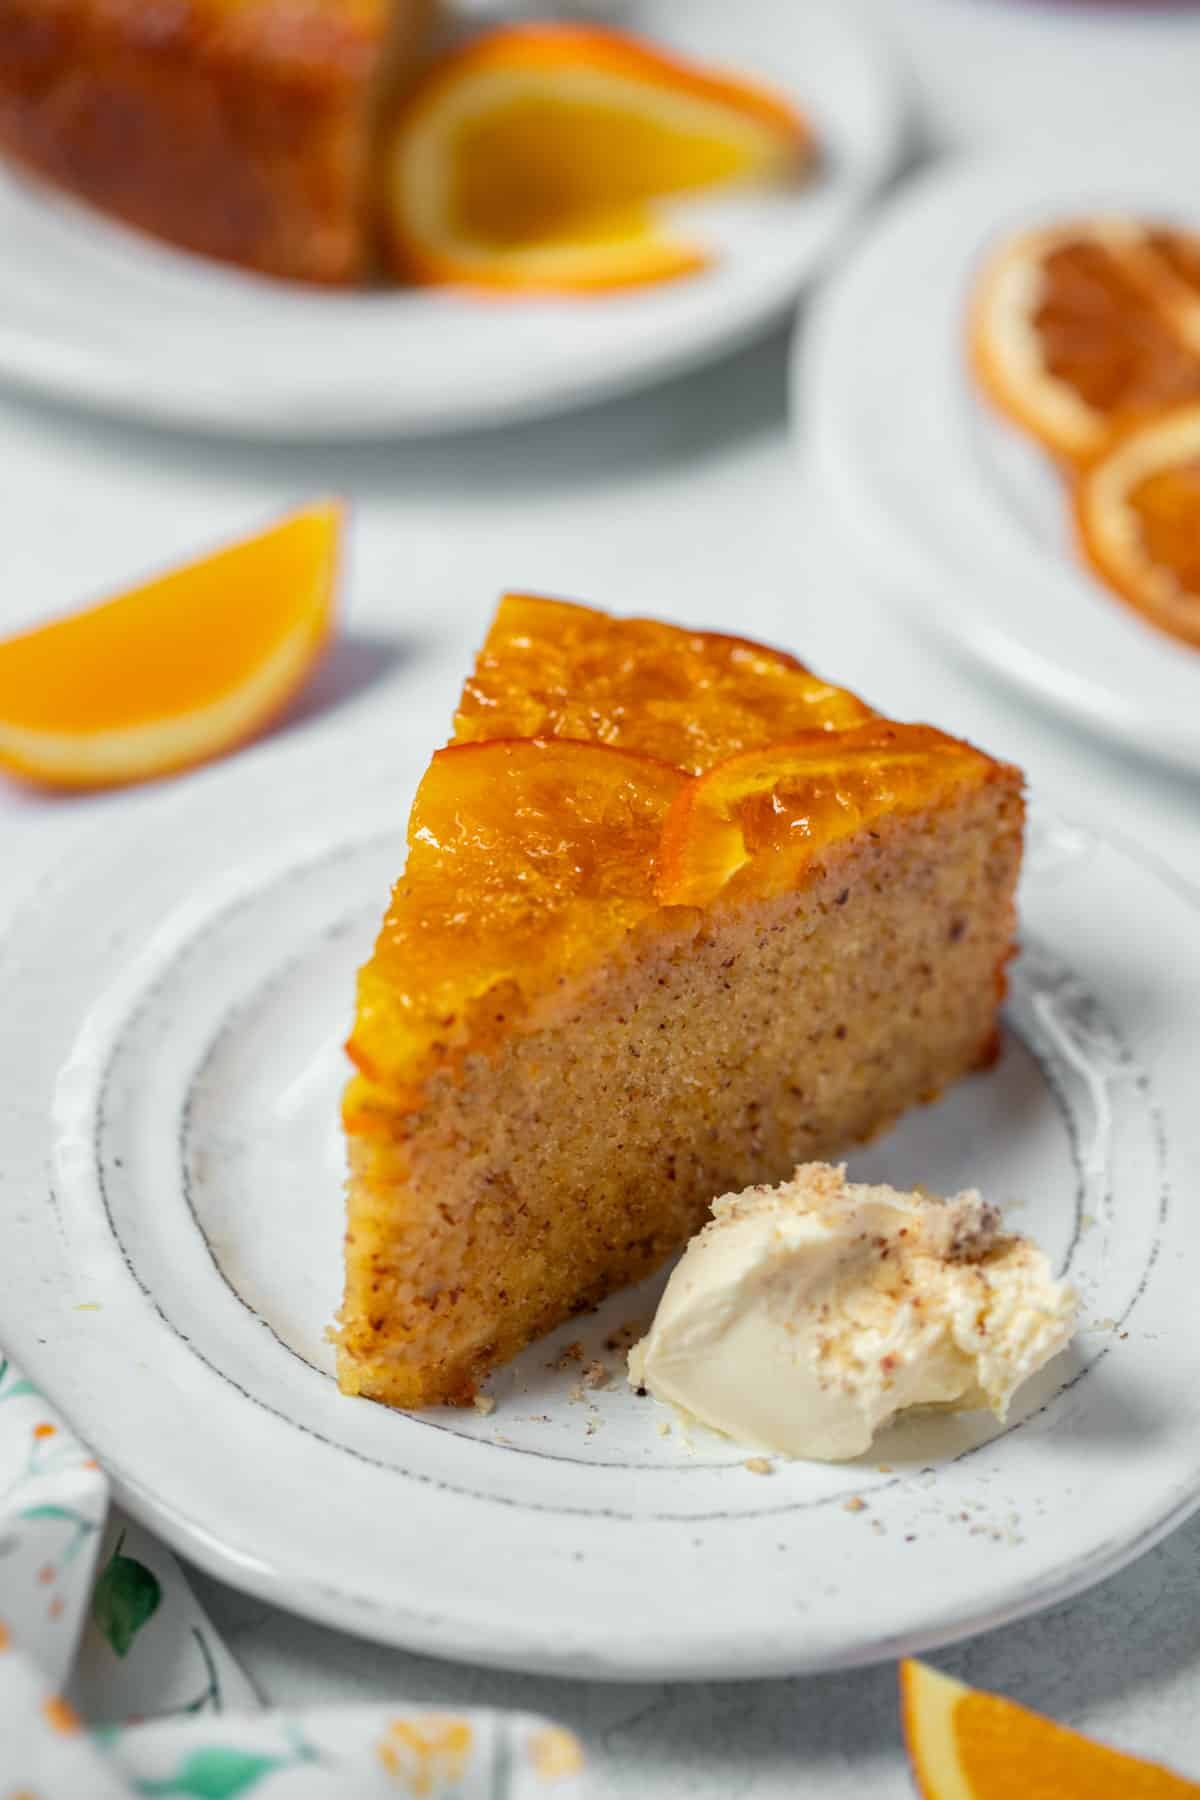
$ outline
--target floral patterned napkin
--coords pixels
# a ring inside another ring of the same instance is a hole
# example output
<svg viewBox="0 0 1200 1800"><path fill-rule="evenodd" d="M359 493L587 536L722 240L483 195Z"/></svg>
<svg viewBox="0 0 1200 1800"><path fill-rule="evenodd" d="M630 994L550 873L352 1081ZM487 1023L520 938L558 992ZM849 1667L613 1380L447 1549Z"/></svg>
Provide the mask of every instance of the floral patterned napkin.
<svg viewBox="0 0 1200 1800"><path fill-rule="evenodd" d="M462 1715L366 1706L284 1713L261 1709L255 1691L199 1606L172 1554L109 1504L108 1482L101 1468L19 1370L0 1353L0 1794L10 1800L130 1800L130 1795L190 1800L376 1800L403 1795L440 1800L582 1800L583 1753L572 1734L534 1716L478 1711Z"/></svg>

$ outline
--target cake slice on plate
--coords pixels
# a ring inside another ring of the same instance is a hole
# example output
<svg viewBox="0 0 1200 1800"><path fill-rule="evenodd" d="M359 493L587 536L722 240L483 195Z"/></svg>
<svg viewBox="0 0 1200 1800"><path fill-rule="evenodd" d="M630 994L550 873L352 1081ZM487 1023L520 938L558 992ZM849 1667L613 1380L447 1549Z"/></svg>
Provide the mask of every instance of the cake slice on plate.
<svg viewBox="0 0 1200 1800"><path fill-rule="evenodd" d="M890 723L784 654L744 640L607 615L555 600L505 598L462 697L452 744L436 752L412 806L408 861L359 984L344 1114L350 1149L345 1297L338 1336L341 1387L403 1408L470 1399L480 1378L539 1335L657 1267L704 1224L713 1195L788 1178L794 1167L869 1137L996 1052L996 1017L1012 947L1023 816L1020 772L928 726Z"/></svg>

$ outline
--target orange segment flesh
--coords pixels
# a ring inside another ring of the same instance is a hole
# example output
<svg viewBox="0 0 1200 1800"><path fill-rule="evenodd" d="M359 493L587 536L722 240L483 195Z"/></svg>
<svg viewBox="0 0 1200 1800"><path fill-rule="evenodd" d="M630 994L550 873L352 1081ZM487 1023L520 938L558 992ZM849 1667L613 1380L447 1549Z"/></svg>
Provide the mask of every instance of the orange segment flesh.
<svg viewBox="0 0 1200 1800"><path fill-rule="evenodd" d="M902 1713L907 1747L919 1791L925 1800L1052 1800L1200 1800L1200 1786L1161 1767L1109 1749L1004 1698L975 1690L916 1661L905 1661L900 1670Z"/></svg>
<svg viewBox="0 0 1200 1800"><path fill-rule="evenodd" d="M707 260L703 250L666 234L655 221L654 203L677 195L788 178L812 159L812 140L806 125L780 98L751 84L703 70L623 35L592 28L538 25L499 30L447 55L418 85L393 128L385 159L391 259L398 273L414 281L548 292L578 292L670 278L697 269Z"/></svg>
<svg viewBox="0 0 1200 1800"><path fill-rule="evenodd" d="M107 786L149 778L216 756L259 731L288 703L310 673L330 630L341 508L325 502L290 517L268 531L156 578L101 604L0 643L0 765L39 784L68 788Z"/></svg>
<svg viewBox="0 0 1200 1800"><path fill-rule="evenodd" d="M687 777L663 763L620 750L575 742L496 742L450 746L436 753L416 796L410 821L408 866L394 893L373 957L360 976L358 1011L349 1054L371 1081L401 1094L469 1041L477 1049L545 985L594 962L656 908L653 885L662 820Z"/></svg>
<svg viewBox="0 0 1200 1800"><path fill-rule="evenodd" d="M971 331L972 357L980 380L997 405L1058 455L1082 462L1099 452L1126 423L1162 406L1200 395L1200 239L1163 228L1149 229L1129 220L1092 221L1029 234L1010 242L984 271L975 295Z"/></svg>
<svg viewBox="0 0 1200 1800"><path fill-rule="evenodd" d="M504 597L472 677L467 681L455 723L457 741L502 737L570 738L634 749L696 774L734 753L812 729L840 730L872 717L870 709L853 695L822 680L786 653L722 634L687 632L653 621L614 618L571 603L523 594Z"/></svg>
<svg viewBox="0 0 1200 1800"><path fill-rule="evenodd" d="M926 726L896 725L879 720L832 736L814 733L806 740L746 753L723 762L679 793L664 828L656 893L663 904L704 906L722 894L737 898L791 892L803 870L818 858L823 848L868 827L875 818L934 807L956 790L988 779L998 765L971 747Z"/></svg>
<svg viewBox="0 0 1200 1800"><path fill-rule="evenodd" d="M1086 556L1102 579L1156 625L1195 646L1200 646L1200 407L1199 403L1162 415L1120 438L1111 450L1083 474L1076 490L1076 512L1079 535Z"/></svg>

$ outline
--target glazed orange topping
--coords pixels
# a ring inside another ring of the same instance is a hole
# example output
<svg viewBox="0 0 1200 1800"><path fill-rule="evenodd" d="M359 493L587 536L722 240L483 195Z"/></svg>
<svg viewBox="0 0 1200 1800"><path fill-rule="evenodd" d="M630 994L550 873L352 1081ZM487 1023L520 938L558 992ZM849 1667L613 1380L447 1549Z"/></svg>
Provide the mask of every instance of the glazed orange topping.
<svg viewBox="0 0 1200 1800"><path fill-rule="evenodd" d="M662 904L703 906L721 897L732 900L789 892L825 847L866 827L883 816L917 811L942 803L955 789L983 778L996 766L985 754L930 727L875 721L831 736L824 733L731 758L688 786L677 798L664 828L657 891Z"/></svg>
<svg viewBox="0 0 1200 1800"><path fill-rule="evenodd" d="M662 821L686 778L673 767L633 753L584 743L533 740L454 745L436 753L417 794L410 819L408 866L393 895L373 958L360 977L358 1014L349 1053L376 1084L405 1086L466 1043L481 1045L522 1009L525 995L599 957L656 908L653 886Z"/></svg>
<svg viewBox="0 0 1200 1800"><path fill-rule="evenodd" d="M695 775L730 755L814 728L840 729L871 717L871 710L853 695L822 680L788 654L736 637L684 630L651 620L615 618L585 606L539 597L509 594L502 601L474 672L466 683L455 723L456 740L544 736L610 744L657 757Z"/></svg>
<svg viewBox="0 0 1200 1800"><path fill-rule="evenodd" d="M1200 597L1200 458L1158 472L1143 479L1129 492L1128 503L1136 515L1144 554L1154 566L1171 572L1183 593Z"/></svg>
<svg viewBox="0 0 1200 1800"><path fill-rule="evenodd" d="M418 791L409 822L409 865L396 889L372 959L360 974L357 1019L348 1049L367 1081L354 1083L345 1109L348 1128L365 1130L373 1105L416 1106L427 1076L502 1038L530 1005L600 962L639 925L696 930L699 908L721 895L769 894L794 889L819 849L885 814L937 805L965 783L986 779L999 764L928 727L891 725L781 653L747 642L607 615L561 602L511 596L504 601L461 703L455 743L437 753Z"/></svg>
<svg viewBox="0 0 1200 1800"><path fill-rule="evenodd" d="M1043 265L1043 294L1033 316L1048 373L1071 386L1090 407L1107 414L1146 409L1200 393L1200 361L1182 340L1154 296L1154 283L1137 279L1128 262L1101 243L1081 238L1050 251ZM1151 240L1181 268L1200 257L1200 248L1162 231Z"/></svg>

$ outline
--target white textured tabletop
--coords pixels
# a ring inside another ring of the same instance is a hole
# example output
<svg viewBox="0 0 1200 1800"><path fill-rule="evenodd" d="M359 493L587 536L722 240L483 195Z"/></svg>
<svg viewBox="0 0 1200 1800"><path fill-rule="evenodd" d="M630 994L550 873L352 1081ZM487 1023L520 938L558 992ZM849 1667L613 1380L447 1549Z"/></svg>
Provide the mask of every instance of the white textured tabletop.
<svg viewBox="0 0 1200 1800"><path fill-rule="evenodd" d="M1035 792L1069 815L1137 842L1200 893L1200 803L1195 782L1105 748L955 664L912 632L893 592L862 574L849 544L824 519L803 469L803 420L789 436L785 394L786 337L783 331L709 371L558 422L458 442L345 450L247 448L154 436L23 403L0 402L6 553L0 631L128 578L131 563L148 568L311 492L343 491L355 504L346 631L330 665L278 744L325 736L331 754L365 728L433 744L441 735L463 666L501 586L523 586L776 638L898 717L930 718L1024 764ZM709 1686L593 1686L461 1669L358 1642L289 1617L200 1578L204 1600L268 1698L286 1702L382 1697L533 1707L577 1728L593 1752L596 1796L893 1797L911 1793L898 1737L894 1669L879 1669L815 1680ZM1072 139L1114 130L1149 105L1194 104L1200 14L1026 7L979 0L879 0L868 9L909 58L929 144L961 143L1051 124ZM1200 1518L1123 1573L1073 1604L939 1656L943 1666L1200 1777ZM143 803L137 794L47 803L0 793L1 902L9 900L83 826Z"/></svg>

